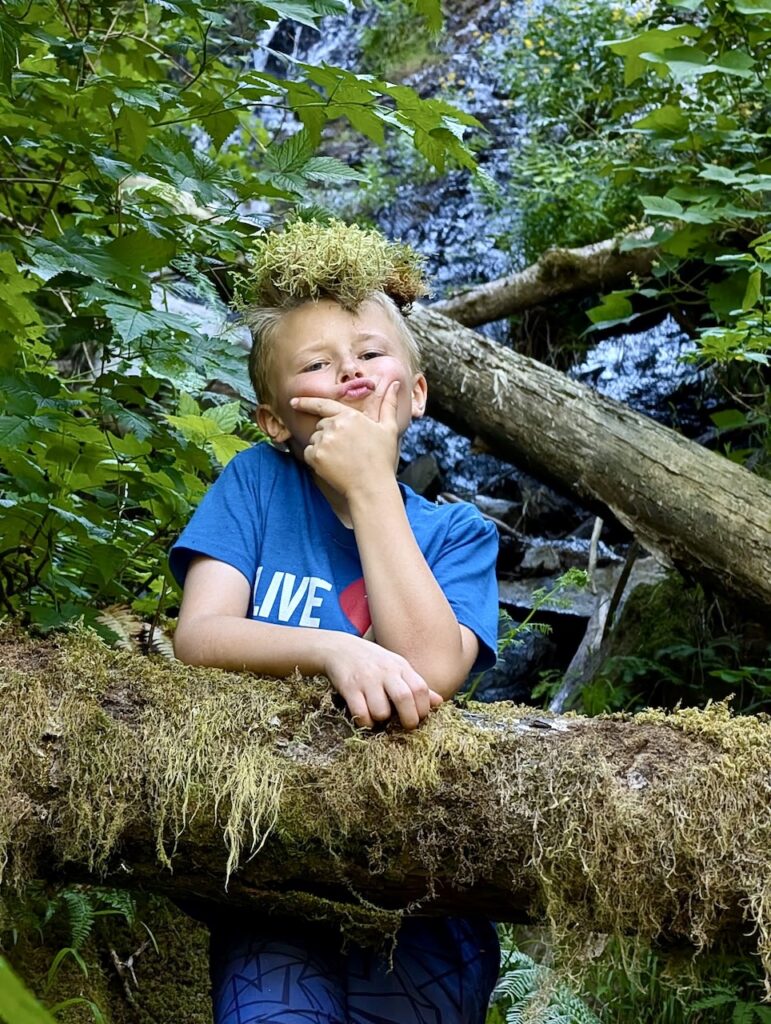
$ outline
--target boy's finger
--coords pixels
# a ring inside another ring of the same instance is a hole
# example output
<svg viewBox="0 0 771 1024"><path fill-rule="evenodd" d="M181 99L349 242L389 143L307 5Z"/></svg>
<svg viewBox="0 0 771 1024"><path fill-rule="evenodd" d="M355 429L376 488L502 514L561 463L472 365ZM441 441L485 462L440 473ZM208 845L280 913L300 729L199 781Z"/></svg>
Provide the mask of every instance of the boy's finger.
<svg viewBox="0 0 771 1024"><path fill-rule="evenodd" d="M316 397L297 397L290 400L291 407L297 411L324 417L331 417L343 411L347 411L349 407L333 399L329 399Z"/></svg>
<svg viewBox="0 0 771 1024"><path fill-rule="evenodd" d="M429 690L429 694L431 707L437 707L443 703L444 703L444 698L439 694L433 690Z"/></svg>
<svg viewBox="0 0 771 1024"><path fill-rule="evenodd" d="M359 727L371 729L373 727L373 723L365 697L362 693L357 692L351 694L345 698L353 722Z"/></svg>
<svg viewBox="0 0 771 1024"><path fill-rule="evenodd" d="M392 716L393 710L389 696L382 685L369 687L365 694L369 714L374 721L388 721Z"/></svg>
<svg viewBox="0 0 771 1024"><path fill-rule="evenodd" d="M388 696L404 728L409 730L417 727L422 719L428 712L428 706L422 714L411 687L403 680L390 680L386 687Z"/></svg>
<svg viewBox="0 0 771 1024"><path fill-rule="evenodd" d="M397 419L398 403L398 397L400 386L400 381L393 381L386 390L383 395L378 412L378 422L383 423L396 423Z"/></svg>

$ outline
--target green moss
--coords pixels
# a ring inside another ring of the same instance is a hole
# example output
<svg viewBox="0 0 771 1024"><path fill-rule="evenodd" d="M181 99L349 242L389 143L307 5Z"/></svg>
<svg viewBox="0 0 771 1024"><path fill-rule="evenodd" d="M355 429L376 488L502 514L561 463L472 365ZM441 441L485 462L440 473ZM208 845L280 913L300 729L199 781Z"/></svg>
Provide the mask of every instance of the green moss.
<svg viewBox="0 0 771 1024"><path fill-rule="evenodd" d="M375 229L365 229L336 220L324 225L317 221L298 221L291 222L282 232L270 232L258 241L250 254L250 271L239 283L237 304L248 314L248 307L279 307L296 305L304 301L332 298L345 308L354 310L375 290L385 291L402 309L427 293L422 258L406 244L390 242Z"/></svg>
<svg viewBox="0 0 771 1024"><path fill-rule="evenodd" d="M563 952L586 957L601 934L684 940L705 949L724 931L748 932L766 970L771 969L771 726L766 718L733 717L725 705L600 719L562 718L559 729L526 728L534 709L445 705L412 734L391 727L372 735L357 730L335 706L325 681L298 678L280 682L109 651L92 634L80 633L43 642L0 637L0 714L6 743L0 749L0 835L5 838L5 882L35 873L36 857L158 883L166 864L195 892L208 885L208 898L219 899L228 872L234 900L272 913L337 920L345 930L393 931L408 903L430 903L434 889L496 884L501 892L530 894L532 916L548 920ZM134 876L121 875L129 846L145 843L131 862ZM383 906L372 907L359 893L382 892ZM211 882L211 864L223 875Z"/></svg>
<svg viewBox="0 0 771 1024"><path fill-rule="evenodd" d="M5 950L10 962L34 992L50 1006L69 1000L79 1000L56 1013L61 1024L93 1024L95 1017L90 1002L102 1014L107 1024L211 1024L208 929L184 914L168 900L157 898L141 901L137 920L130 923L114 918L101 919L95 924L94 933L79 951L83 967L67 954L49 987L46 981L57 954L72 941L62 921L45 922L41 916L33 928L31 915L24 916L25 904L17 900L11 912L16 938ZM35 911L41 910L38 898Z"/></svg>

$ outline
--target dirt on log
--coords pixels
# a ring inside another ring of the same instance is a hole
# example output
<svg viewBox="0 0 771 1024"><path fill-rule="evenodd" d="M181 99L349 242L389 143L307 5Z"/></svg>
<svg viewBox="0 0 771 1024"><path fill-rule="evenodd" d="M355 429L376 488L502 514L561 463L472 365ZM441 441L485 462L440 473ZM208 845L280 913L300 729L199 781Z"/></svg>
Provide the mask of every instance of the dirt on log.
<svg viewBox="0 0 771 1024"><path fill-rule="evenodd" d="M535 360L520 355L432 310L418 307L409 318L421 345L429 387L429 412L467 435L481 437L495 452L581 499L606 506L644 547L664 562L760 608L771 608L771 483L621 404L602 395Z"/></svg>
<svg viewBox="0 0 771 1024"><path fill-rule="evenodd" d="M350 927L394 922L401 911L481 913L499 920L546 919L570 944L596 943L597 932L709 944L719 935L750 942L771 967L771 801L771 725L763 719L732 717L725 707L599 719L541 716L530 707L445 704L412 734L392 726L374 735L357 730L334 704L324 680L278 680L188 667L166 659L113 652L85 630L57 639L29 639L6 629L0 636L0 717L4 738L0 756L0 851L6 889L31 877L95 879L236 906L338 919Z"/></svg>
<svg viewBox="0 0 771 1024"><path fill-rule="evenodd" d="M555 248L548 250L533 264L525 269L468 290L452 298L435 303L431 308L466 326L472 327L507 317L562 296L600 292L628 286L632 275L642 279L649 276L658 251L655 246L645 246L624 250L624 241L644 242L652 235L652 228L617 239L610 239L577 248Z"/></svg>

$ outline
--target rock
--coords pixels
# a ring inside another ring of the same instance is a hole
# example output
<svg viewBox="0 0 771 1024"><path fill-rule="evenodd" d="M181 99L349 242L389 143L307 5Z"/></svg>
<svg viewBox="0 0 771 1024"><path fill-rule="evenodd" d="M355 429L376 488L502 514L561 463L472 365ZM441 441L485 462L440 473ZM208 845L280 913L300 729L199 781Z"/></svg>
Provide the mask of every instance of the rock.
<svg viewBox="0 0 771 1024"><path fill-rule="evenodd" d="M597 567L593 575L594 594L590 586L584 589L572 589L564 593L565 602L548 600L540 606L546 611L559 613L563 615L589 618L601 596L614 591L623 567L618 561L611 564ZM501 603L511 608L531 610L538 600L538 591L553 589L559 574L555 575L499 581L499 598ZM653 583L663 578L665 570L655 558L649 556L639 559L635 562L625 589L624 600L640 583Z"/></svg>
<svg viewBox="0 0 771 1024"><path fill-rule="evenodd" d="M426 496L430 489L437 490L441 485L441 475L438 463L434 455L429 453L420 456L408 464L399 474L398 479L417 493Z"/></svg>
<svg viewBox="0 0 771 1024"><path fill-rule="evenodd" d="M506 524L514 529L518 527L522 514L522 507L520 503L500 498L495 498L479 494L474 497L473 502L483 513Z"/></svg>
<svg viewBox="0 0 771 1024"><path fill-rule="evenodd" d="M524 576L557 572L561 573L572 567L587 568L590 554L590 540L574 538L548 540L535 539L528 546L523 555L519 568ZM622 558L604 543L600 541L597 547L597 565L605 565L622 562Z"/></svg>
<svg viewBox="0 0 771 1024"><path fill-rule="evenodd" d="M508 700L520 703L530 702L533 685L538 681L539 672L555 666L557 657L557 647L551 638L539 632L527 632L515 642L509 644L499 656L496 666L477 677L470 677L463 690L473 689L473 699L485 702ZM499 638L506 635L510 628L517 625L508 615L502 615L499 624Z"/></svg>

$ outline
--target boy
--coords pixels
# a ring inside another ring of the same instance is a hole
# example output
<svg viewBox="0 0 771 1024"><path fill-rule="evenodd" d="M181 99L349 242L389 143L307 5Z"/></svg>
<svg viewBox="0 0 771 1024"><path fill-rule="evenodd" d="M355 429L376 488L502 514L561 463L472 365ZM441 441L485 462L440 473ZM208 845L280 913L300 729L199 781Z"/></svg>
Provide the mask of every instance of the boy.
<svg viewBox="0 0 771 1024"><path fill-rule="evenodd" d="M396 482L399 442L411 419L424 413L427 392L413 337L394 302L359 266L374 257L376 283L399 277L401 298L420 295L420 284L403 273L404 251L354 227L297 224L265 247L290 243L293 269L302 250L316 269L305 275L297 271L285 292L276 286L276 267L254 283L258 304L247 311L255 340L250 366L258 397L258 422L274 445L261 444L233 459L206 497L172 552L172 569L185 584L174 648L181 661L284 677L294 671L327 676L357 724L367 729L396 715L405 729L414 729L441 701L452 696L470 672L494 663L496 642L495 531L470 505L433 506ZM400 932L391 973L381 960L361 949L345 954L329 946L329 937L253 927L212 934L216 1024L279 1021L481 1024L497 968L497 945L490 925L453 919L408 919Z"/></svg>

